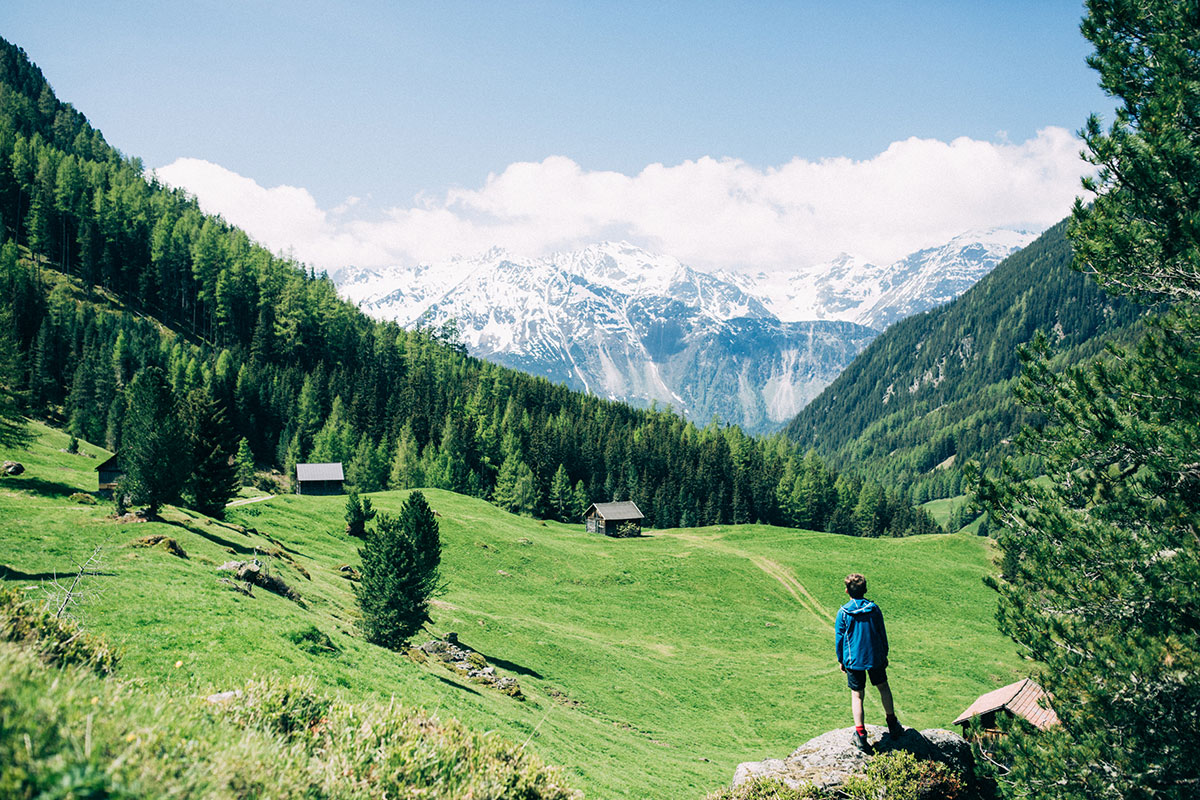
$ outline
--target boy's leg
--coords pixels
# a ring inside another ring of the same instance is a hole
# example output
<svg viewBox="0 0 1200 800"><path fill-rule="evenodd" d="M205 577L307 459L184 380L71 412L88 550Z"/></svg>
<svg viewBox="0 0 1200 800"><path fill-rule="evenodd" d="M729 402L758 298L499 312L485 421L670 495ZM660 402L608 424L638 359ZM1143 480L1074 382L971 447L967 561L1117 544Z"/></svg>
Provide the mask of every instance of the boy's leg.
<svg viewBox="0 0 1200 800"><path fill-rule="evenodd" d="M864 702L865 689L851 689L851 701L853 718L855 727L859 728L864 726Z"/></svg>
<svg viewBox="0 0 1200 800"><path fill-rule="evenodd" d="M895 716L893 699L889 684L885 682L876 687L879 691L881 703L885 712L886 716L891 717Z"/></svg>

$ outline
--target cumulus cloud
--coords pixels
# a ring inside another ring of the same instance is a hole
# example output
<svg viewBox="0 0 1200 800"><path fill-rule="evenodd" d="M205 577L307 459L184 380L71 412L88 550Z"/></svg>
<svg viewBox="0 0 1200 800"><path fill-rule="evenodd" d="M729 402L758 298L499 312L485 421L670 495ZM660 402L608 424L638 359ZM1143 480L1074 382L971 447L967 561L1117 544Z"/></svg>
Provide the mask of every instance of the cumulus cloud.
<svg viewBox="0 0 1200 800"><path fill-rule="evenodd" d="M913 138L896 142L871 159L794 160L764 170L735 159L700 158L675 165L651 164L635 175L589 170L562 156L511 164L476 188L459 188L406 206L374 211L354 196L327 212L303 187L266 187L217 165L198 159L181 159L156 171L160 180L195 193L203 209L223 216L275 251L289 251L303 261L325 269L352 264L372 267L443 260L458 255L472 255L498 246L518 256L536 256L619 238L700 267L757 270L803 267L848 252L881 263L945 241L967 230L991 227L1045 228L1067 215L1087 166L1079 157L1080 142L1065 129L1050 127L1024 143L991 142L962 138L949 142Z"/></svg>

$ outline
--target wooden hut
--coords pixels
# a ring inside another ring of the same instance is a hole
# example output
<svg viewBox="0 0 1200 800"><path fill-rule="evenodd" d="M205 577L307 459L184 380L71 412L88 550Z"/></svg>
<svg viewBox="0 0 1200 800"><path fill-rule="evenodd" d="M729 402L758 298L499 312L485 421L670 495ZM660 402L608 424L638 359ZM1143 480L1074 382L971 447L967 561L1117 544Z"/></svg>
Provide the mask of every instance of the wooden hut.
<svg viewBox="0 0 1200 800"><path fill-rule="evenodd" d="M111 498L117 482L125 474L120 462L120 456L119 451L95 468L98 474L98 493L103 497Z"/></svg>
<svg viewBox="0 0 1200 800"><path fill-rule="evenodd" d="M343 466L341 462L309 463L296 465L296 494L321 495L341 494L343 490L344 479Z"/></svg>
<svg viewBox="0 0 1200 800"><path fill-rule="evenodd" d="M977 716L985 734L998 734L997 715L1002 714L1023 718L1041 731L1059 724L1058 716L1045 700L1047 696L1040 686L1028 678L982 695L954 720L954 724L962 726L965 738L970 724Z"/></svg>
<svg viewBox="0 0 1200 800"><path fill-rule="evenodd" d="M589 506L585 513L586 528L588 532L605 534L609 536L640 535L642 521L644 516L634 502L629 501L606 503L595 503Z"/></svg>

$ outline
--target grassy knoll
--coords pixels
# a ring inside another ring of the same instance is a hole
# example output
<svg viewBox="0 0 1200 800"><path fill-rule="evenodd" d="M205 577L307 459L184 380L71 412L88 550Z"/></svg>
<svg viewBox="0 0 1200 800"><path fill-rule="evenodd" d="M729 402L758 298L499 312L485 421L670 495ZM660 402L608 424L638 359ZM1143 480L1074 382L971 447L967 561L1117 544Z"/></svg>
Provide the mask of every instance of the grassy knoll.
<svg viewBox="0 0 1200 800"><path fill-rule="evenodd" d="M994 598L979 580L990 570L989 542L969 534L871 541L760 525L656 531L633 541L588 536L579 525L544 523L504 513L484 502L433 489L426 494L440 516L448 592L437 601L433 631L452 632L522 684L526 703L459 680L444 669L366 644L355 631L356 606L338 566L357 563L356 542L342 533L344 498L283 496L230 509L226 524L168 508L169 523L117 524L104 518L111 506L79 506L67 498L74 491L95 489L94 459L62 453L67 436L39 426L40 439L30 452L0 451L26 464L26 476L0 479L0 577L35 596L42 578L67 569L99 543L105 543L102 574L88 580L100 593L84 611L85 624L125 649L120 673L180 692L200 693L239 685L252 675L306 676L346 697L389 696L500 735L564 767L574 785L593 797L698 797L728 781L738 761L782 756L811 735L849 724L845 684L832 656L831 618L844 599L840 579L850 570L864 571L887 617L892 648L892 681L903 722L919 727L944 726L977 695L1012 679L1020 669L1011 645L994 630ZM262 557L304 597L304 606L258 589L248 598L217 583L217 564L278 548L288 558ZM313 625L331 637L341 653L310 653L287 637ZM176 538L189 557L129 546L131 539L155 532ZM371 494L376 508L397 512L405 492ZM876 701L869 698L869 716L880 717Z"/></svg>

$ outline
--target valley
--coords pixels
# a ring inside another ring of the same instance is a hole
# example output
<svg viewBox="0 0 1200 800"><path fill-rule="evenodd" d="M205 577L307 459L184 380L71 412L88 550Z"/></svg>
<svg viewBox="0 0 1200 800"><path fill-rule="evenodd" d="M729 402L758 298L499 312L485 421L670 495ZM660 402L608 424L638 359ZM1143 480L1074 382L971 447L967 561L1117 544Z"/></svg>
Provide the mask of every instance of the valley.
<svg viewBox="0 0 1200 800"><path fill-rule="evenodd" d="M865 346L892 322L951 301L1003 260L1035 237L1023 231L991 230L964 234L941 246L925 249L882 267L844 254L833 261L776 273L706 272L624 242L608 242L543 258L519 258L495 249L479 256L388 270L344 267L331 272L340 293L377 319L393 320L404 326L440 326L451 321L471 354L606 398L644 406L670 407L700 425L714 418L758 434L778 430L834 380Z"/></svg>
<svg viewBox="0 0 1200 800"><path fill-rule="evenodd" d="M521 684L523 703L455 676L434 662L423 665L364 642L355 626L357 607L340 565L358 563L356 542L343 532L344 497L279 496L230 508L224 523L175 507L164 511L165 523L115 524L108 505L79 505L67 495L95 490L95 467L105 452L81 442L82 456L64 454L68 436L41 425L31 451L0 450L0 458L22 460L26 474L0 478L0 579L34 599L46 581L101 545L101 567L86 583L96 594L81 610L85 624L124 651L118 675L186 698L236 688L254 675L311 676L320 689L355 698L391 698L521 743L568 772L571 784L591 797L696 797L727 782L737 762L772 756L815 734L847 724L844 680L832 658L831 615L842 602L841 577L853 568L872 576L872 594L886 611L893 645L893 683L906 725L943 727L977 695L1020 674L1013 647L993 629L994 596L980 581L994 570L990 540L966 534L871 540L766 526L746 525L648 531L642 539L615 540L584 533L583 527L509 515L482 501L439 490L426 490L440 523L447 592L438 599L427 638L451 632ZM217 567L228 559L257 557L303 596L303 605L258 589L250 599L219 583ZM313 625L331 638L339 653L308 653L287 638ZM133 539L157 533L175 538L188 557L130 546ZM406 492L371 493L377 508L395 512Z"/></svg>

